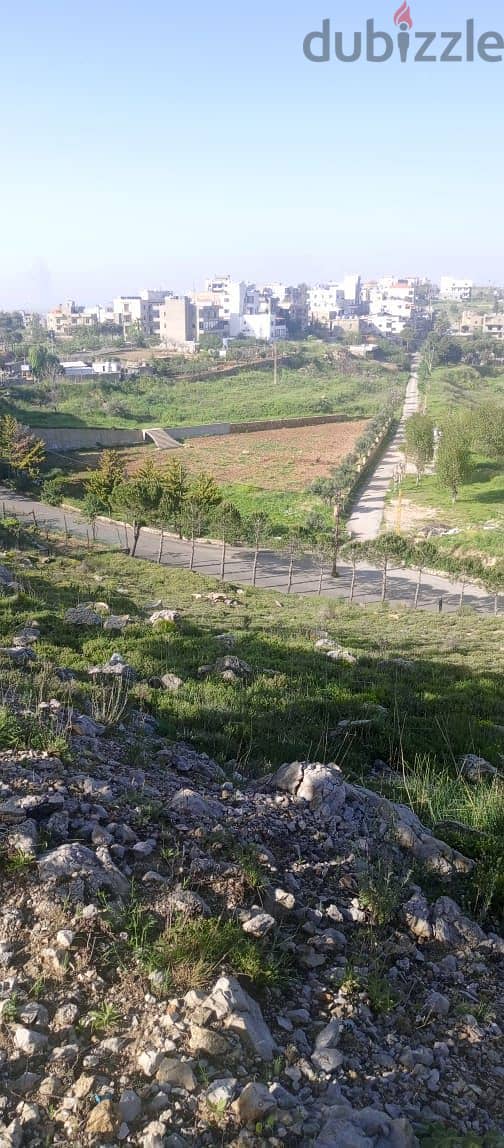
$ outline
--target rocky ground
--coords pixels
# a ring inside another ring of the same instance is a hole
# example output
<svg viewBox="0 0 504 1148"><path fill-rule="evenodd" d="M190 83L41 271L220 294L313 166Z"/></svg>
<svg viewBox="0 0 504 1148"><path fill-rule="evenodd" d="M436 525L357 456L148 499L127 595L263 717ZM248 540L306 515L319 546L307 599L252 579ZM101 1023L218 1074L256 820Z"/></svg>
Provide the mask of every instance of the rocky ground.
<svg viewBox="0 0 504 1148"><path fill-rule="evenodd" d="M1 1147L122 1144L149 1148L261 1144L333 1148L413 1148L434 1126L450 1128L479 1145L503 1129L502 940L467 918L450 895L450 877L471 872L471 862L431 836L411 812L347 781L338 766L294 762L252 785L186 746L161 739L151 718L134 714L112 733L75 719L71 759L63 761L45 754L5 752L0 757L1 906L0 911L0 1143ZM433 881L445 883L444 896L432 893Z"/></svg>

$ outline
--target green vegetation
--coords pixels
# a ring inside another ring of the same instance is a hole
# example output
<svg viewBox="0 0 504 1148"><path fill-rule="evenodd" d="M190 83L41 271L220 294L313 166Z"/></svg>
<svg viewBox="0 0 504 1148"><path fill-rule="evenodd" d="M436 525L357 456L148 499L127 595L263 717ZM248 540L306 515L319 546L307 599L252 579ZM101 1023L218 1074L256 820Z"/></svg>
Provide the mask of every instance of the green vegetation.
<svg viewBox="0 0 504 1148"><path fill-rule="evenodd" d="M53 381L48 385L19 385L0 404L0 413L10 413L33 426L106 426L128 427L151 426L178 426L225 421L235 422L336 413L352 418L373 416L380 411L394 388L404 386L405 376L394 364L358 361L342 348L329 348L321 343L302 344L280 369L278 383L274 387L272 367L243 368L233 375L213 376L203 381L173 378L169 366L164 367L166 373L124 380L106 379L80 383ZM198 372L205 373L200 363Z"/></svg>
<svg viewBox="0 0 504 1148"><path fill-rule="evenodd" d="M91 713L111 726L123 719L132 701L155 715L163 733L175 739L185 738L226 766L231 759L245 775L256 776L290 760L338 761L349 775L369 785L374 760L386 760L397 773L394 796L410 801L429 825L455 819L462 827L453 831L460 848L479 858L478 877L456 893L483 916L495 914L502 903L502 781L489 781L474 789L460 779L458 761L466 752L479 754L499 767L504 749L501 688L504 646L501 621L468 613L440 618L400 609L356 608L340 603L245 591L231 617L225 605L193 598L216 586L211 580L110 554L72 550L74 557L55 556L49 563L33 551L30 565L18 568L24 591L0 598L0 645L8 645L16 628L35 619L41 628L37 662L24 671L7 664L1 667L5 706L15 719L1 718L4 747L46 745L65 739L65 730L45 711L23 726L22 712L41 700L59 699L64 706L91 707ZM77 627L63 621L67 607L98 599L107 601L112 612L132 615L132 622L121 635ZM226 684L216 677L199 678L198 667L213 663L223 650L217 636L232 627L236 640L233 652L255 669L251 685ZM116 650L135 668L141 681L129 693L119 685L94 687L88 675L89 666L104 662ZM356 655L356 664L333 663L314 647L321 628ZM179 625L145 626L146 603L159 600L183 613ZM146 684L170 670L185 682L175 695ZM261 885L261 865L251 856L236 859L250 885ZM342 719L372 718L372 726L340 736L334 733ZM368 888L381 917L380 900L389 905L376 873ZM74 681L62 684L54 674L53 666L65 666L77 675ZM396 658L407 658L410 670L396 664ZM389 793L391 783L371 781Z"/></svg>
<svg viewBox="0 0 504 1148"><path fill-rule="evenodd" d="M504 555L503 531L504 527L504 376L497 367L456 366L436 368L424 385L424 398L428 415L441 430L442 435L438 450L435 474L424 474L419 485L410 475L402 483L403 509L403 525L413 533L423 526L441 526L446 530L453 529L459 532L435 540L439 555L438 568L467 574L476 573L484 577L491 572L495 560L502 560ZM413 523L408 526L407 515L410 510Z"/></svg>

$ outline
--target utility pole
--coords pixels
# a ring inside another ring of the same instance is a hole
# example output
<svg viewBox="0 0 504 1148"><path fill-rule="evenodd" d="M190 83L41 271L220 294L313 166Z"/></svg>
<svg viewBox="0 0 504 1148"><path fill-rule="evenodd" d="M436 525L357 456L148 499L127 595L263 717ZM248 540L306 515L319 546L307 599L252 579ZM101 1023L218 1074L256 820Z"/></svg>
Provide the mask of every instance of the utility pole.
<svg viewBox="0 0 504 1148"><path fill-rule="evenodd" d="M278 382L278 347L275 341L273 346L274 364L274 386L276 386Z"/></svg>

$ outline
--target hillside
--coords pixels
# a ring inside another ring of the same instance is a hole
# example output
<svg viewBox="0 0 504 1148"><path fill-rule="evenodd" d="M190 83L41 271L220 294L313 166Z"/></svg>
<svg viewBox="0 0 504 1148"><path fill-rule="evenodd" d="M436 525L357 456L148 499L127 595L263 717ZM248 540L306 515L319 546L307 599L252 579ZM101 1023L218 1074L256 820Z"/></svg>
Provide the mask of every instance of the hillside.
<svg viewBox="0 0 504 1148"><path fill-rule="evenodd" d="M502 860L504 731L501 686L504 655L502 624L468 613L442 618L256 593L99 551L16 552L5 534L0 603L2 702L0 713L0 1143L7 1148L124 1144L147 1148L281 1145L350 1148L492 1148L502 1145Z"/></svg>
<svg viewBox="0 0 504 1148"><path fill-rule="evenodd" d="M394 364L360 361L344 350L308 346L293 358L293 365L281 365L277 384L273 385L273 367L257 369L243 368L231 377L175 379L168 375L134 377L124 380L109 378L86 381L61 381L49 386L33 385L13 386L8 396L0 395L0 413L12 413L21 421L34 427L53 426L129 427L156 426L172 427L225 421L234 422L340 413L349 419L373 417L388 404L392 390L402 392L406 377Z"/></svg>

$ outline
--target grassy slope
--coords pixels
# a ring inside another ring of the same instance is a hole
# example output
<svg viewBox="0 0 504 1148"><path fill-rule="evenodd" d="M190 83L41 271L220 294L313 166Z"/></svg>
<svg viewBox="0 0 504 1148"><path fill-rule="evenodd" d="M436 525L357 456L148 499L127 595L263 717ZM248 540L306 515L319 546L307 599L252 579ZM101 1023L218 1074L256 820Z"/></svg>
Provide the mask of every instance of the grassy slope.
<svg viewBox="0 0 504 1148"><path fill-rule="evenodd" d="M55 403L40 406L37 401L40 394L34 386L12 388L11 397L0 402L0 414L8 410L21 420L35 426L111 426L122 427L187 425L223 421L234 422L325 413L339 413L349 418L373 416L381 410L393 386L404 384L404 376L374 363L368 364L355 361L343 366L323 364L319 367L315 361L296 370L282 368L277 386L273 386L272 370L242 371L236 376L200 382L189 380L174 381L146 377L121 383L112 381L59 384Z"/></svg>
<svg viewBox="0 0 504 1148"><path fill-rule="evenodd" d="M502 557L504 550L504 473L501 463L478 456L473 456L473 469L470 481L461 487L457 503L453 506L450 494L440 486L435 475L425 477L418 487L413 477L406 478L403 487L404 498L417 506L436 510L436 521L450 528L457 526L463 533L441 540L441 546L451 555L479 554L485 557ZM438 420L463 408L475 408L484 401L496 401L504 403L504 374L494 378L468 379L464 382L464 369L441 368L435 371L427 389L427 410ZM484 525L497 526L497 529L483 530Z"/></svg>
<svg viewBox="0 0 504 1148"><path fill-rule="evenodd" d="M14 605L0 599L0 640L7 643L22 620L39 619L43 637L37 648L43 669L3 675L4 695L12 688L34 699L65 696L66 688L59 683L48 667L66 665L77 672L76 705L83 705L92 691L86 670L119 650L138 671L143 682L134 688L139 701L153 711L170 737L189 740L224 764L233 759L245 774L260 775L286 760L337 760L350 774L369 783L369 770L376 757L389 762L398 770L392 788L395 797L411 800L424 818L433 822L449 817L483 830L484 837L456 833L453 843L482 857L479 875L472 890L472 906L492 899L496 879L503 883L495 902L504 896L504 875L498 876L504 824L502 784L469 789L457 777L456 758L467 751L481 754L497 765L502 763L504 736L501 684L504 667L503 623L469 614L439 618L400 610L351 608L339 603L279 597L247 590L234 609L193 598L216 584L181 571L169 571L114 555L76 553L74 559L58 557L47 566L37 560L21 572L25 592ZM79 601L106 600L114 612L129 612L138 619L120 636L69 626L62 621L64 610ZM199 681L197 668L223 654L217 636L224 631L236 634L235 652L253 666L256 675L251 686L227 685L214 678ZM314 645L320 627L359 656L356 665L332 664ZM182 609L181 625L153 630L142 621L149 604L160 597L165 605ZM180 675L185 683L177 695L160 693L145 685L146 678L169 671ZM374 724L362 734L332 740L331 733L341 719L371 717ZM393 664L398 656L414 663L408 671Z"/></svg>

